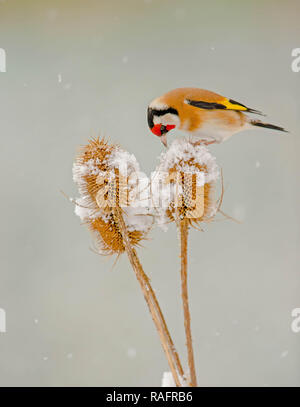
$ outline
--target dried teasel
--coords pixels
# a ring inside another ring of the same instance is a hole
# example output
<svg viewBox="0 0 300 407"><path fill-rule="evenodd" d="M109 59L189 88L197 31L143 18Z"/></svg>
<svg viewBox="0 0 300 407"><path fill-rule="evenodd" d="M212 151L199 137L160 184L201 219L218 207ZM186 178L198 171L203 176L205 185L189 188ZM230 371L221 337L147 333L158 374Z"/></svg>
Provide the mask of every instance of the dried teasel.
<svg viewBox="0 0 300 407"><path fill-rule="evenodd" d="M104 141L97 138L92 140L82 148L73 167L73 178L78 187L81 196L76 202L75 212L88 226L95 235L99 248L103 254L115 253L119 254L125 251L141 288L144 297L156 328L176 385L181 386L184 372L179 358L155 293L151 285L150 280L144 271L134 247L138 245L146 236L152 224L153 217L149 213L149 182L142 182L146 180L139 171L139 166L134 156L129 154L116 145L110 145Z"/></svg>
<svg viewBox="0 0 300 407"><path fill-rule="evenodd" d="M163 227L170 221L179 221L185 219L190 224L201 222L207 222L212 220L217 211L217 203L215 199L215 186L220 174L219 168L216 163L215 159L205 146L190 141L186 139L179 139L174 141L168 150L160 156L160 163L151 180L152 200L157 214L156 218L158 223Z"/></svg>
<svg viewBox="0 0 300 407"><path fill-rule="evenodd" d="M214 216L217 211L218 206L214 196L215 183L219 177L219 169L214 158L210 153L207 148L198 143L194 143L186 139L180 139L174 141L168 150L161 155L159 167L152 177L151 183L152 197L157 214L156 218L162 227L165 227L167 222L175 221L177 226L180 238L180 253L181 265L180 269L181 281L181 294L182 300L189 370L189 382L192 387L197 386L197 381L192 340L188 293L187 274L188 244L188 234L189 226L199 222L210 221Z"/></svg>
<svg viewBox="0 0 300 407"><path fill-rule="evenodd" d="M122 210L124 219L128 232L129 241L132 246L137 246L146 236L152 224L152 217L148 214L148 209L140 199L139 184L136 179L140 171L138 162L135 157L122 149L117 145L111 144L97 138L89 141L87 145L82 147L73 166L73 178L79 189L80 198L76 200L75 212L94 234L97 249L103 254L119 254L125 251L124 243L114 209L119 206Z"/></svg>

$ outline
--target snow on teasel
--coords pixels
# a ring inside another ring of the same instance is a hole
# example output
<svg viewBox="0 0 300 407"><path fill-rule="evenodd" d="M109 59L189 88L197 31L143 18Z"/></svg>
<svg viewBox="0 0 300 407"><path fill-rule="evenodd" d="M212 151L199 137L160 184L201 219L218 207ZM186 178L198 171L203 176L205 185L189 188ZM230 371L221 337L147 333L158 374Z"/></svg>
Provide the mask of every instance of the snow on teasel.
<svg viewBox="0 0 300 407"><path fill-rule="evenodd" d="M220 176L220 171L215 159L204 145L191 142L187 139L178 139L173 142L168 150L160 155L160 163L151 180L152 199L155 209L157 222L161 227L166 228L166 224L170 221L187 219L190 224L204 221L208 221L212 219L216 213L217 209L217 203L214 196L215 190L215 185Z"/></svg>
<svg viewBox="0 0 300 407"><path fill-rule="evenodd" d="M91 231L95 234L97 247L103 254L120 253L125 250L122 237L114 213L114 207L118 206L122 208L125 223L128 231L130 242L134 247L144 239L152 224L152 220L147 207L148 199L147 195L149 188L145 188L141 191L142 182L139 182L140 172L139 166L135 156L123 150L118 145L111 145L98 138L90 140L88 144L82 148L73 166L73 179L79 188L80 198L76 201L75 212L88 226Z"/></svg>

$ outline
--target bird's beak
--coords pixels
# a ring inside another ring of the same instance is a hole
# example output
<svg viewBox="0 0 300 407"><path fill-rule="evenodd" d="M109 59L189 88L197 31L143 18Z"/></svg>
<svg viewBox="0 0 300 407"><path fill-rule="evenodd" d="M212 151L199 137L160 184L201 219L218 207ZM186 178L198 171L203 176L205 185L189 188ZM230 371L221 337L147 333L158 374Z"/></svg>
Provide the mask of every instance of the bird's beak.
<svg viewBox="0 0 300 407"><path fill-rule="evenodd" d="M160 136L160 139L162 143L163 143L166 148L167 148L167 134L162 134L164 135Z"/></svg>

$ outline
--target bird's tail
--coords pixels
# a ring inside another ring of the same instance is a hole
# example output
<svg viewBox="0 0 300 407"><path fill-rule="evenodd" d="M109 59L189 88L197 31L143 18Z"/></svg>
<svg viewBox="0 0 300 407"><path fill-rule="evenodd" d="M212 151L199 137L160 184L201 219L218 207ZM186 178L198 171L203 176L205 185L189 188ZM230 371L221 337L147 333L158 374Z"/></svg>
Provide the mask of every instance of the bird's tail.
<svg viewBox="0 0 300 407"><path fill-rule="evenodd" d="M253 126L255 126L267 128L280 131L287 132L287 130L286 130L282 127L267 123L262 122L259 120L250 120L250 124Z"/></svg>

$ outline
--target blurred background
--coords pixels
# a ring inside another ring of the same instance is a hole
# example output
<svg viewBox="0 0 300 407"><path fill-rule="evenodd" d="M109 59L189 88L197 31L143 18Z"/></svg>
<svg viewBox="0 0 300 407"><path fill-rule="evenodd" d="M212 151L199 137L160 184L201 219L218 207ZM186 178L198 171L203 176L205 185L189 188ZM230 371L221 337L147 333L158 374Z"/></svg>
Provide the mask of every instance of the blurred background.
<svg viewBox="0 0 300 407"><path fill-rule="evenodd" d="M100 1L84 0L65 1L0 0L0 48L6 49L7 73L0 73L0 105L1 232L0 307L6 310L7 332L0 334L0 386L160 386L163 372L169 370L155 330L134 275L124 255L113 267L115 259L98 256L90 250L92 243L91 236L75 215L73 206L59 191L77 197L71 170L77 148L93 136L102 134L136 155L143 171L150 175L164 146L147 130L146 107L152 99L173 88L187 86L210 89L265 112L270 122L287 128L291 133L286 135L260 128L236 135L224 144L210 147L223 171L225 187L223 211L243 222L239 224L221 218L205 227L204 233L192 230L190 234L190 294L193 333L199 386L300 386L300 334L291 332L292 310L300 306L299 244L300 100L300 74L292 71L292 49L300 47L299 1L241 1L119 0ZM185 357L185 342L181 307L178 242L174 224L166 233L155 228L139 254L156 290L179 352Z"/></svg>

